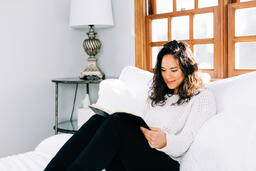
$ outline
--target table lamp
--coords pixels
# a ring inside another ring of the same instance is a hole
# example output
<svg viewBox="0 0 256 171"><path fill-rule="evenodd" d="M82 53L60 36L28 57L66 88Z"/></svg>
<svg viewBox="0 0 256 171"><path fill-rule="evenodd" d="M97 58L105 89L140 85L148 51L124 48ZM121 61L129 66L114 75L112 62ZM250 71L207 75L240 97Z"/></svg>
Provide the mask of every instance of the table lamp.
<svg viewBox="0 0 256 171"><path fill-rule="evenodd" d="M89 28L89 32L87 34L89 39L85 39L83 43L83 47L86 53L89 55L88 62L86 69L80 74L80 78L88 80L102 79L104 78L104 74L97 65L97 61L96 57L95 57L100 50L101 46L101 43L99 39L95 39L97 34L94 29L94 26L98 28L104 28L108 27L113 26L113 18L112 13L111 0L71 0L70 9L70 27L75 28Z"/></svg>

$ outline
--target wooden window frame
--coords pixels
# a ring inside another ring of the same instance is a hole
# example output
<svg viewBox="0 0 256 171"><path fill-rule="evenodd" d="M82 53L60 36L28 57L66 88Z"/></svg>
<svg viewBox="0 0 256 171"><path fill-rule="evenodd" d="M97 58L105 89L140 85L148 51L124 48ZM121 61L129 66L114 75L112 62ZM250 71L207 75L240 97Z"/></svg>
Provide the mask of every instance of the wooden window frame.
<svg viewBox="0 0 256 171"><path fill-rule="evenodd" d="M228 38L229 36L228 43L228 67L228 76L234 76L242 74L253 71L255 71L255 69L235 69L235 43L240 42L256 42L256 35L252 36L242 36L236 37L235 34L235 11L236 9L240 9L247 8L256 7L256 1L241 2L241 4L239 0L235 3L229 4L228 7L228 31L229 29Z"/></svg>
<svg viewBox="0 0 256 171"><path fill-rule="evenodd" d="M214 9L219 11L215 14L217 19L217 20L214 26L218 28L214 28L218 31L218 36L213 40L218 42L214 46L218 46L214 52L214 63L215 73L208 70L202 70L207 72L211 74L212 79L219 79L228 77L236 75L255 70L234 70L234 45L233 41L240 41L241 38L231 38L231 35L234 34L234 18L230 17L235 7L240 9L241 5L245 7L247 5L256 3L255 1L243 2L240 3L240 0L218 0L218 7ZM146 14L147 5L146 0L135 0L135 31L136 35L135 40L135 46L136 54L135 52L136 63L136 67L147 70L152 71L150 67L151 59L151 55L150 46L155 46L162 45L166 42L151 42L147 39L149 32L151 32L149 25L151 24L147 19L148 16ZM154 14L156 13L156 0L147 0L154 5L150 6L149 4L149 13ZM183 11L179 11L178 14L180 14L195 10L198 10L198 0L195 0L195 9L191 10ZM173 0L173 12L176 12L176 0ZM254 40L255 36L242 38L243 39L247 39ZM160 17L165 15L169 13L159 14L156 16ZM203 8L201 9L206 10L213 7ZM168 34L168 40L171 40L170 34ZM149 17L157 17L152 15ZM191 41L187 43L191 45ZM198 42L192 42L193 44ZM190 48L193 50L193 47ZM190 29L194 27L190 27Z"/></svg>
<svg viewBox="0 0 256 171"><path fill-rule="evenodd" d="M134 0L135 10L135 66L142 69L146 70L146 23L147 9L146 0Z"/></svg>
<svg viewBox="0 0 256 171"><path fill-rule="evenodd" d="M170 13L161 14L155 15L151 15L146 17L148 29L147 32L147 55L146 60L147 70L152 71L151 65L152 61L152 54L151 47L160 46L162 46L169 41L171 41L171 21L172 17L185 16L189 16L190 20L189 33L189 40L182 40L185 42L189 44L191 48L192 52L194 49L194 45L203 44L214 44L214 50L215 48L213 60L214 59L213 65L214 65L213 69L201 69L205 72L208 72L211 76L215 78L219 76L217 71L221 69L217 64L217 60L221 60L220 57L221 57L220 52L221 54L220 43L220 31L218 27L217 29L218 17L218 7L209 7L211 8L198 9L183 11L178 11ZM197 14L201 14L203 13L213 13L214 17L214 34L213 38L203 39L193 39L193 16ZM151 24L153 19L160 19L162 18L168 18L168 41L156 42L152 42L151 37L152 33L150 29L151 28Z"/></svg>

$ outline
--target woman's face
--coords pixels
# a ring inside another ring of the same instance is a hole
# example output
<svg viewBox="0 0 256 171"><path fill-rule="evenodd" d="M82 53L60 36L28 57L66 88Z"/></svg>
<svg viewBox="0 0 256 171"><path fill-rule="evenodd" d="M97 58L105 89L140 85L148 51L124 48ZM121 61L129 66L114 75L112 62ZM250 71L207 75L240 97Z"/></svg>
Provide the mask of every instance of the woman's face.
<svg viewBox="0 0 256 171"><path fill-rule="evenodd" d="M174 94L177 94L178 92L178 87L180 86L184 79L184 75L177 61L174 57L173 55L165 55L162 60L161 65L161 73L164 81L169 89L173 89L174 90Z"/></svg>

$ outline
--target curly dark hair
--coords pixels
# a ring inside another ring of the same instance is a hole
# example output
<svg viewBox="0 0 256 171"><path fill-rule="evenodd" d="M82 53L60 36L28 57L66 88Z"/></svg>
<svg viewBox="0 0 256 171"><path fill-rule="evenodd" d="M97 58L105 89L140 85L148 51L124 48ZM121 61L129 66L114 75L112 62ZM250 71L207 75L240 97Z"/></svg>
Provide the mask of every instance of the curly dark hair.
<svg viewBox="0 0 256 171"><path fill-rule="evenodd" d="M158 52L157 61L154 70L153 82L149 92L151 92L149 96L152 102L151 101L152 106L158 105L162 106L166 104L167 97L171 97L174 93L174 89L169 89L164 80L162 76L161 70L161 66L162 60L165 55L172 55L177 61L184 75L184 79L178 88L178 92L179 98L177 102L171 105L180 105L185 103L189 101L191 97L200 93L200 89L204 87L202 80L199 76L198 71L198 66L194 58L194 56L190 48L186 43L179 41L174 40L165 44L162 49Z"/></svg>

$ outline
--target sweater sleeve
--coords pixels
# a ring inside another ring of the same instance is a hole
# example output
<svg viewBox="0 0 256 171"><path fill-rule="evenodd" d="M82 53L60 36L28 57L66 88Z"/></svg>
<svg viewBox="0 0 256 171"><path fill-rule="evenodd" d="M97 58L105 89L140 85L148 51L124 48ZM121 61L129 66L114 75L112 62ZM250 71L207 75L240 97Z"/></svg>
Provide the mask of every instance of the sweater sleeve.
<svg viewBox="0 0 256 171"><path fill-rule="evenodd" d="M216 107L215 100L213 95L210 91L206 90L203 90L199 95L195 96L193 100L191 105L190 110L186 111L188 112L188 116L184 126L178 133L173 133L166 131L164 131L166 134L167 143L165 147L157 150L162 151L174 158L179 157L185 153L189 148L193 141L198 131L203 124L211 117L215 114L216 114Z"/></svg>

